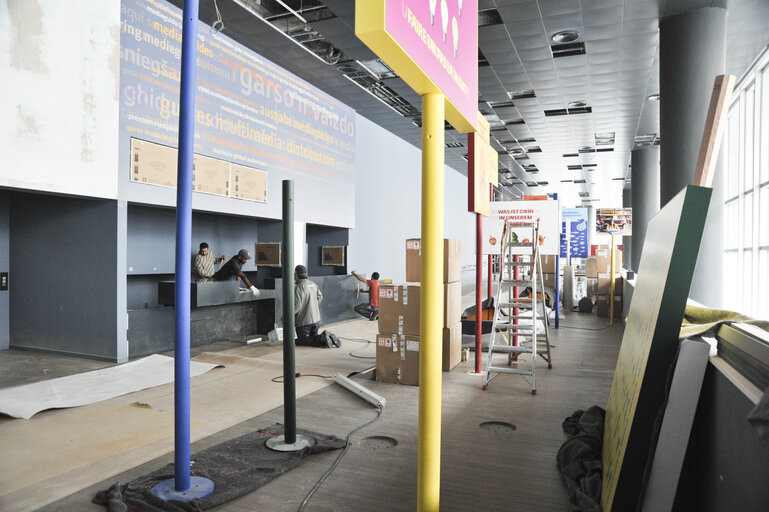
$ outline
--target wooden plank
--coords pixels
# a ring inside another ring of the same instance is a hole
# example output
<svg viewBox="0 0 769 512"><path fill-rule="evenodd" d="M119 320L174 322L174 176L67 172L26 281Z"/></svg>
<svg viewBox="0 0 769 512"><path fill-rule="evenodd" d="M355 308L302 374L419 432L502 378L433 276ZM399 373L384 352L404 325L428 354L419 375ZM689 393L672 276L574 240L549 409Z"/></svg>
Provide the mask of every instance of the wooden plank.
<svg viewBox="0 0 769 512"><path fill-rule="evenodd" d="M697 163L695 170L694 185L706 187L711 187L721 142L723 135L728 106L735 83L735 75L718 75L715 80Z"/></svg>

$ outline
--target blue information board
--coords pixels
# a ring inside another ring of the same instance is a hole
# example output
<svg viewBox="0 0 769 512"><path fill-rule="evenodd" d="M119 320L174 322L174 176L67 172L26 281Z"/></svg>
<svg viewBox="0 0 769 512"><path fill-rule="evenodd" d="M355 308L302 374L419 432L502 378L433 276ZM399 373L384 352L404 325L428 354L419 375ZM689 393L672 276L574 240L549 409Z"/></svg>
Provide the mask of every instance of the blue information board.
<svg viewBox="0 0 769 512"><path fill-rule="evenodd" d="M588 208L580 207L575 208L562 208L561 213L562 223L566 228L570 230L570 257L588 258ZM567 236L562 232L560 257L567 257Z"/></svg>

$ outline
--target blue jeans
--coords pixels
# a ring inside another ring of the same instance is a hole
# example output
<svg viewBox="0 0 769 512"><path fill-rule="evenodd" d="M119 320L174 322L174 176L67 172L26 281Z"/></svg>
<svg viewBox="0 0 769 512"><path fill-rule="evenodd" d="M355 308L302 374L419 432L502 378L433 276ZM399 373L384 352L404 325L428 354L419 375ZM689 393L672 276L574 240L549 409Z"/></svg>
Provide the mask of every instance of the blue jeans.
<svg viewBox="0 0 769 512"><path fill-rule="evenodd" d="M363 303L354 307L355 311L362 316L368 319L372 319L374 315L378 313L378 307L374 307L367 303Z"/></svg>

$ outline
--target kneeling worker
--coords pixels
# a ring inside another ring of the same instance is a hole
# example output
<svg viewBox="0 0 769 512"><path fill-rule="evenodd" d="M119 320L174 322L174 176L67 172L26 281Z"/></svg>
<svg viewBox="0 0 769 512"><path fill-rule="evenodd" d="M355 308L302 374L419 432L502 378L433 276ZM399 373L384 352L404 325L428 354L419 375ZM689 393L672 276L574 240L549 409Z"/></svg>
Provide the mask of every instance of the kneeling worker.
<svg viewBox="0 0 769 512"><path fill-rule="evenodd" d="M251 257L249 253L246 249L242 249L218 270L214 275L214 281L225 281L229 280L233 277L243 281L256 298L260 295L260 291L254 286L250 282L242 271L242 267Z"/></svg>
<svg viewBox="0 0 769 512"><path fill-rule="evenodd" d="M294 275L296 283L294 295L295 303L295 328L297 336L295 345L300 346L341 347L341 341L333 334L327 331L318 334L320 318L319 304L323 299L323 294L315 283L309 280L306 267L302 265L296 265Z"/></svg>
<svg viewBox="0 0 769 512"><path fill-rule="evenodd" d="M373 273L370 280L367 280L357 274L355 270L350 273L360 281L365 283L369 286L368 290L363 290L363 293L369 293L369 299L368 303L363 303L356 306L354 308L356 312L372 321L378 319L378 292L379 284L378 280L380 276L378 272Z"/></svg>

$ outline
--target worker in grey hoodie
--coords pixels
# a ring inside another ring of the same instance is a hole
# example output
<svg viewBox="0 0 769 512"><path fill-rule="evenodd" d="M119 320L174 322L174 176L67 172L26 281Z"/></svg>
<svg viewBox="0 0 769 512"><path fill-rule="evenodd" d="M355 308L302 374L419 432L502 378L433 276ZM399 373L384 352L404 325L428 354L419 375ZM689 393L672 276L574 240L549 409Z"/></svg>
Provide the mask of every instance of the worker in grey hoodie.
<svg viewBox="0 0 769 512"><path fill-rule="evenodd" d="M294 294L295 304L295 321L297 338L295 344L299 346L315 346L332 348L341 346L341 341L334 334L327 331L319 334L320 316L319 304L323 299L323 294L315 283L308 279L307 268L303 265L296 265L294 275L296 281Z"/></svg>

